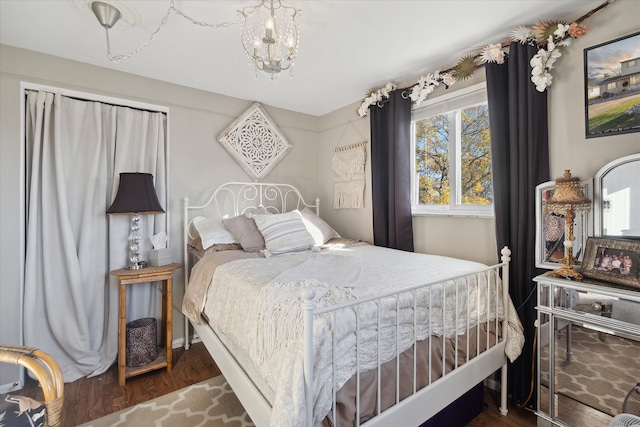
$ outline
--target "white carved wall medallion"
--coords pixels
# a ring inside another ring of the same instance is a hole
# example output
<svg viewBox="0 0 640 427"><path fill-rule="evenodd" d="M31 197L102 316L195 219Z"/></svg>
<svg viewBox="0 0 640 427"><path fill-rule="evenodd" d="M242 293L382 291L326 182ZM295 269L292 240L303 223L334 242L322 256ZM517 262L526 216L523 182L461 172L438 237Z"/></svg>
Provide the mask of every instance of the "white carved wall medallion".
<svg viewBox="0 0 640 427"><path fill-rule="evenodd" d="M259 102L255 102L250 108L219 135L217 139L234 158L243 169L258 182L262 180L288 152L292 147Z"/></svg>

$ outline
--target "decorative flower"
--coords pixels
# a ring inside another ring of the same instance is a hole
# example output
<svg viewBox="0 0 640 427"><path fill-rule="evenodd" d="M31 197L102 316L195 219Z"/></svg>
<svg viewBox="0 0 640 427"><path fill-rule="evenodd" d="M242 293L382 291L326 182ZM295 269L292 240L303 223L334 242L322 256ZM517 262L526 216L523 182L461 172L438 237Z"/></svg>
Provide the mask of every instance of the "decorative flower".
<svg viewBox="0 0 640 427"><path fill-rule="evenodd" d="M563 23L559 21L551 20L546 20L544 21L540 21L538 24L534 25L532 30L536 40L539 45L544 47L549 39L549 36L553 36L558 29L559 25L563 25Z"/></svg>
<svg viewBox="0 0 640 427"><path fill-rule="evenodd" d="M559 22L557 28L554 32L555 39L563 39L565 36L570 27L571 26L560 23Z"/></svg>
<svg viewBox="0 0 640 427"><path fill-rule="evenodd" d="M553 67L556 60L561 56L561 52L556 47L551 34L547 41L547 50L542 48L538 52L530 61L530 65L532 66L532 75L531 80L536 86L536 90L543 93L552 83L553 76L549 72Z"/></svg>
<svg viewBox="0 0 640 427"><path fill-rule="evenodd" d="M504 63L505 54L502 50L502 45L499 43L495 44L490 44L484 47L480 55L482 63L496 63L500 64Z"/></svg>
<svg viewBox="0 0 640 427"><path fill-rule="evenodd" d="M412 91L409 96L412 101L418 105L431 93L432 93L436 86L438 86L443 79L438 70L432 74L430 73L420 78L417 84L413 86Z"/></svg>
<svg viewBox="0 0 640 427"><path fill-rule="evenodd" d="M457 80L464 80L472 76L474 72L475 72L477 68L477 64L475 62L475 55L469 55L462 58L459 62L454 68L455 76Z"/></svg>
<svg viewBox="0 0 640 427"><path fill-rule="evenodd" d="M442 73L441 75L442 79L442 82L448 87L454 84L456 81L455 77L449 73Z"/></svg>
<svg viewBox="0 0 640 427"><path fill-rule="evenodd" d="M511 32L511 37L510 37L513 41L521 44L525 44L533 42L535 38L531 29L524 26L520 26Z"/></svg>
<svg viewBox="0 0 640 427"><path fill-rule="evenodd" d="M396 85L390 82L388 82L385 86L384 88L380 89L380 95L384 98L389 98L390 96L390 92L396 89Z"/></svg>
<svg viewBox="0 0 640 427"><path fill-rule="evenodd" d="M390 98L390 92L396 89L396 85L390 82L383 88L379 89L371 89L368 94L363 101L357 112L360 117L364 117L368 114L369 106L376 104L386 98Z"/></svg>
<svg viewBox="0 0 640 427"><path fill-rule="evenodd" d="M558 46L567 47L571 45L573 39L569 37L566 38L557 42L557 44Z"/></svg>
<svg viewBox="0 0 640 427"><path fill-rule="evenodd" d="M584 26L579 25L577 22L572 22L569 27L568 32L571 37L578 38L585 35L588 31L588 27L586 25Z"/></svg>

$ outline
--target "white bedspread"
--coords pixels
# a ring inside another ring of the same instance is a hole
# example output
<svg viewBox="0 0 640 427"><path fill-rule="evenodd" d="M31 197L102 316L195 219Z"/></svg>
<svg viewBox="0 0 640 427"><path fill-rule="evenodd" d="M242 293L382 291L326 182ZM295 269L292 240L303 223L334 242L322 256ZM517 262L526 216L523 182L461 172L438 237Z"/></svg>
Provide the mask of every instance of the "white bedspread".
<svg viewBox="0 0 640 427"><path fill-rule="evenodd" d="M316 307L328 306L409 286L439 280L456 275L476 272L485 268L483 264L444 257L404 252L366 245L320 253L308 252L268 258L255 258L232 261L217 268L206 295L205 314L212 323L248 355L274 394L271 424L275 426L298 426L303 424L305 410L303 364L301 295L303 287L313 287L316 291ZM503 305L488 304L487 292L501 295L500 285L485 272L471 278L429 287L416 292L418 321L417 340L424 339L430 334L452 336L463 334L468 328L484 321L503 318ZM337 350L337 382L340 387L355 371L355 313L353 309L343 309L336 314L333 329L329 329L328 314L314 321L314 422L319 425L331 406L331 334L336 333ZM396 316L396 298L382 300L381 341L382 363L396 357L396 317L400 322L398 342L402 352L413 343L413 293L403 293L397 303L399 310ZM369 302L360 308L360 342L358 346L361 369L374 369L377 365L377 302ZM512 304L508 301L509 326L507 354L513 361L519 354L523 343L522 329ZM328 268L330 260L337 267Z"/></svg>

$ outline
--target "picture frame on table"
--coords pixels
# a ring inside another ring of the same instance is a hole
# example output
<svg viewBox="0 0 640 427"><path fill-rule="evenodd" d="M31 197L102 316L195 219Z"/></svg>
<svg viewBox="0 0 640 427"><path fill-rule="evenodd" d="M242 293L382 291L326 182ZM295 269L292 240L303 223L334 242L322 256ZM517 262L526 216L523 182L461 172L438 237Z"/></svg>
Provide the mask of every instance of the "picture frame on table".
<svg viewBox="0 0 640 427"><path fill-rule="evenodd" d="M617 39L584 49L584 82L585 104L585 126L586 138L592 138L634 132L640 132L640 54L640 31Z"/></svg>
<svg viewBox="0 0 640 427"><path fill-rule="evenodd" d="M586 250L582 265L583 267L581 272L584 277L640 288L640 240L598 238L590 236L587 240Z"/></svg>

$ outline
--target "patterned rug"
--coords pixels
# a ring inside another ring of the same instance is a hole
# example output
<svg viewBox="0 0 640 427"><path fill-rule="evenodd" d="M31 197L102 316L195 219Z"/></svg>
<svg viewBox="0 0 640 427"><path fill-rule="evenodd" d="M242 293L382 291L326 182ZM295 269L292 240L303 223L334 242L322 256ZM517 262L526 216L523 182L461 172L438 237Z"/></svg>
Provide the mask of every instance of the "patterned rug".
<svg viewBox="0 0 640 427"><path fill-rule="evenodd" d="M606 335L573 324L572 329L572 347L573 357L571 362L566 361L566 333L564 328L556 343L557 392L613 416L621 412L624 399L626 395L640 380L640 343L616 336ZM542 347L541 352L542 366L548 366L548 347ZM548 385L548 377L544 371L541 380L543 385Z"/></svg>
<svg viewBox="0 0 640 427"><path fill-rule="evenodd" d="M222 375L216 377L176 391L144 403L139 404L82 425L81 427L105 427L128 426L144 427L148 426L213 427L250 427L255 426L249 417Z"/></svg>

